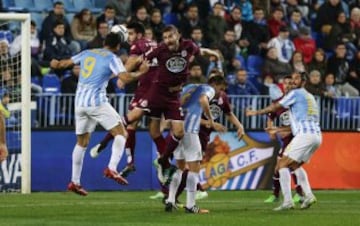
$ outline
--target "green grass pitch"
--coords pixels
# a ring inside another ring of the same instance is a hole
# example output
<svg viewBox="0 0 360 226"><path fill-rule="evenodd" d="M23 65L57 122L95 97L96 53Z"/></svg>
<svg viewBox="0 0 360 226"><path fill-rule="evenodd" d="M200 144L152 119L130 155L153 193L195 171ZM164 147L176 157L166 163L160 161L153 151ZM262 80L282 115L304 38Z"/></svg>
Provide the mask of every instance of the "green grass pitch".
<svg viewBox="0 0 360 226"><path fill-rule="evenodd" d="M90 192L86 198L68 192L58 193L34 193L30 195L7 193L0 194L0 225L8 226L13 225L75 225L122 225L137 226L186 225L190 226L205 225L227 226L231 225L248 226L294 226L298 225L305 226L327 226L331 225L348 226L360 226L360 191L315 191L318 202L308 210L300 210L298 204L295 210L280 212L275 212L271 210L279 204L266 204L262 201L271 193L267 191L210 191L207 199L198 201L199 206L211 210L210 214L204 215L197 215L185 214L183 210L170 213L164 212L164 208L159 200L150 200L148 197L156 192ZM180 200L184 202L184 196Z"/></svg>

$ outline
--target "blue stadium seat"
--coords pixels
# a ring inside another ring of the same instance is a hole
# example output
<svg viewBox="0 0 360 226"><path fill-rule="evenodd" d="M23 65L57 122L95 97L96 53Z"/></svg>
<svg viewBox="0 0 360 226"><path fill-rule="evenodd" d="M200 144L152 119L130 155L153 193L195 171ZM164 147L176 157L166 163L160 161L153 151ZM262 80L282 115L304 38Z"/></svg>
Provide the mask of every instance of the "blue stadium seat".
<svg viewBox="0 0 360 226"><path fill-rule="evenodd" d="M101 0L94 0L94 6L97 8L104 9L106 5L107 1Z"/></svg>
<svg viewBox="0 0 360 226"><path fill-rule="evenodd" d="M34 6L35 10L40 11L49 11L53 9L53 1L51 0L34 0Z"/></svg>
<svg viewBox="0 0 360 226"><path fill-rule="evenodd" d="M4 39L8 39L6 40L10 43L14 40L14 36L12 32L10 31L4 30L0 30L0 40Z"/></svg>
<svg viewBox="0 0 360 226"><path fill-rule="evenodd" d="M40 31L40 29L41 29L44 18L42 14L41 13L37 13L33 12L31 14L31 20L33 20L36 24L37 30Z"/></svg>
<svg viewBox="0 0 360 226"><path fill-rule="evenodd" d="M163 22L167 25L172 24L176 26L177 24L178 26L179 20L176 13L167 13L163 15Z"/></svg>
<svg viewBox="0 0 360 226"><path fill-rule="evenodd" d="M238 55L237 54L236 59L240 61L241 65L241 68L246 70L247 68L246 60L245 59L242 55Z"/></svg>
<svg viewBox="0 0 360 226"><path fill-rule="evenodd" d="M75 15L75 13L66 13L66 15L65 16L69 23L71 24L72 21Z"/></svg>
<svg viewBox="0 0 360 226"><path fill-rule="evenodd" d="M80 12L82 9L86 8L90 10L90 11L94 13L98 13L102 11L101 7L100 9L96 8L92 1L93 0L75 0L77 1L73 1L74 6L77 11Z"/></svg>
<svg viewBox="0 0 360 226"><path fill-rule="evenodd" d="M14 6L20 10L21 9L25 11L31 11L35 10L35 6L33 0L14 0Z"/></svg>
<svg viewBox="0 0 360 226"><path fill-rule="evenodd" d="M2 0L2 5L4 9L7 9L14 6L14 1L12 0Z"/></svg>
<svg viewBox="0 0 360 226"><path fill-rule="evenodd" d="M258 55L249 55L247 61L247 70L252 73L255 74L260 75L262 70L263 62L264 61L262 57Z"/></svg>
<svg viewBox="0 0 360 226"><path fill-rule="evenodd" d="M60 80L56 74L48 74L44 76L43 75L42 83L43 91L46 93L50 93L55 94L60 93L61 89L60 90L61 84Z"/></svg>

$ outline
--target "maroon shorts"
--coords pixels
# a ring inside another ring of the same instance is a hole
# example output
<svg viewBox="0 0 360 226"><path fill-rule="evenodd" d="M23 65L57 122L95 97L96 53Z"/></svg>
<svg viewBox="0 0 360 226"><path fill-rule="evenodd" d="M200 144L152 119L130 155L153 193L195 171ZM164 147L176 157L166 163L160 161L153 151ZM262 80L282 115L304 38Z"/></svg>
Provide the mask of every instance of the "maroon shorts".
<svg viewBox="0 0 360 226"><path fill-rule="evenodd" d="M206 152L208 143L210 139L210 138L209 134L208 134L204 132L200 131L199 134L199 138L201 146L201 148L202 152Z"/></svg>
<svg viewBox="0 0 360 226"><path fill-rule="evenodd" d="M140 104L143 100L142 95L138 95L134 94L136 95L132 98L128 107L129 112L130 111L137 107L141 107L139 106Z"/></svg>
<svg viewBox="0 0 360 226"><path fill-rule="evenodd" d="M278 155L280 157L282 157L284 152L286 148L293 138L293 136L291 133L290 135L285 137L281 139L282 143L282 146Z"/></svg>

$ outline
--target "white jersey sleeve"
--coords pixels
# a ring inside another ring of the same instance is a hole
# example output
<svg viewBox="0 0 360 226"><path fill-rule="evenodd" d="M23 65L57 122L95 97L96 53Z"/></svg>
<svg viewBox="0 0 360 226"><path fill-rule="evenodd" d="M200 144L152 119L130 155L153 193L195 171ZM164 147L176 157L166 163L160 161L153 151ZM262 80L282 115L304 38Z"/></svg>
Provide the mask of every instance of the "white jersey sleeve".
<svg viewBox="0 0 360 226"><path fill-rule="evenodd" d="M118 75L119 73L126 72L126 70L123 64L119 58L114 55L111 61L110 60L110 65L109 65L111 70L114 75Z"/></svg>
<svg viewBox="0 0 360 226"><path fill-rule="evenodd" d="M71 57L71 59L74 63L75 64L79 64L82 58L82 57L86 51L83 51Z"/></svg>
<svg viewBox="0 0 360 226"><path fill-rule="evenodd" d="M279 104L285 108L288 108L295 103L296 99L296 90L293 90L291 91L282 98L279 102Z"/></svg>

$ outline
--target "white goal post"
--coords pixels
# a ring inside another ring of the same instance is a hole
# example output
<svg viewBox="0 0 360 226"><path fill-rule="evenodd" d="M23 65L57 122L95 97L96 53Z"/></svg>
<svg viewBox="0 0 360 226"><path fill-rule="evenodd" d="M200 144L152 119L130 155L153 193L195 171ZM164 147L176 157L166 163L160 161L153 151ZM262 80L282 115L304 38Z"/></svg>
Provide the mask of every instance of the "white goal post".
<svg viewBox="0 0 360 226"><path fill-rule="evenodd" d="M30 79L31 71L31 63L30 40L30 27L31 19L30 14L26 13L0 13L0 21L16 21L20 22L21 26L21 76L21 143L21 193L26 194L31 193L31 77Z"/></svg>

